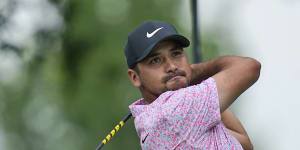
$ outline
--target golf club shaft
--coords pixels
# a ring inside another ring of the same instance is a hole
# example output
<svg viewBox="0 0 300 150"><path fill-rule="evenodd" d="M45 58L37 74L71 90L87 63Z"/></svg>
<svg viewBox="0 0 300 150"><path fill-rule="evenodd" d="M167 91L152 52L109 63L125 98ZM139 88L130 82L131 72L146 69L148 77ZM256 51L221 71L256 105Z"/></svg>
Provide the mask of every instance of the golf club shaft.
<svg viewBox="0 0 300 150"><path fill-rule="evenodd" d="M97 146L96 150L101 150L102 147L114 136L116 132L118 132L121 127L123 127L126 122L126 121L130 119L132 115L130 112L122 121L119 121L121 122L117 125L115 127L106 137L107 138L103 139L101 143Z"/></svg>

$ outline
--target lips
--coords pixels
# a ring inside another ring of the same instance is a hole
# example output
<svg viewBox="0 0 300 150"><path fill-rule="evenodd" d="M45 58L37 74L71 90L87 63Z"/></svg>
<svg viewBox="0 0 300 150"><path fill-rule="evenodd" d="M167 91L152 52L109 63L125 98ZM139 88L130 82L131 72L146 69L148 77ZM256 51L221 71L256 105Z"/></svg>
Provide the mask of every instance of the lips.
<svg viewBox="0 0 300 150"><path fill-rule="evenodd" d="M169 80L167 81L173 81L179 79L181 77L183 77L178 75L173 77Z"/></svg>
<svg viewBox="0 0 300 150"><path fill-rule="evenodd" d="M177 78L186 76L186 73L184 71L180 70L176 70L176 71L169 74L169 75L162 78L162 82L165 83L169 81L170 80L175 80Z"/></svg>

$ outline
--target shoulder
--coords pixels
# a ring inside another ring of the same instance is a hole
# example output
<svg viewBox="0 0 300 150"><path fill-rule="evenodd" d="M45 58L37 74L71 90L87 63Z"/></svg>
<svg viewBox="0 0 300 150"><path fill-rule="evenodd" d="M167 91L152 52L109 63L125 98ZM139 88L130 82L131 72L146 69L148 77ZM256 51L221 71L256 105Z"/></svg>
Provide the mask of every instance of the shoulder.
<svg viewBox="0 0 300 150"><path fill-rule="evenodd" d="M208 92L210 93L212 91L216 91L217 89L216 83L214 79L211 77L207 79L198 84L189 86L190 87L183 88L178 90L179 93L194 94L208 93Z"/></svg>
<svg viewBox="0 0 300 150"><path fill-rule="evenodd" d="M129 104L129 108L133 116L134 117L135 117L142 113L146 111L146 106L148 106L144 103L144 99L142 98L140 99L139 99L130 105Z"/></svg>

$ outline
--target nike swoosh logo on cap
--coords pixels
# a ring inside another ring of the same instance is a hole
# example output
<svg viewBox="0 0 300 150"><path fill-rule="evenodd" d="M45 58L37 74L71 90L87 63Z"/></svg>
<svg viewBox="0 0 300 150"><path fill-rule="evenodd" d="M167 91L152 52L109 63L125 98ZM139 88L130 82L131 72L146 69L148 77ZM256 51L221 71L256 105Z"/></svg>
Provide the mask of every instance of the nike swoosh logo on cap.
<svg viewBox="0 0 300 150"><path fill-rule="evenodd" d="M164 27L161 27L155 30L151 33L148 33L147 31L147 36L146 34L147 38L150 38L160 30Z"/></svg>

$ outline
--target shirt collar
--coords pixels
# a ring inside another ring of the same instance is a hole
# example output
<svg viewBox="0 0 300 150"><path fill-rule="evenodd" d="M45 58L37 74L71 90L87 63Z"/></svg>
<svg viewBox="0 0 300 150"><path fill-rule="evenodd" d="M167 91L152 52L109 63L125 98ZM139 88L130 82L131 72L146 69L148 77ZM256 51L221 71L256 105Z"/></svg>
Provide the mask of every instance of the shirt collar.
<svg viewBox="0 0 300 150"><path fill-rule="evenodd" d="M138 100L133 103L129 106L129 108L133 116L134 117L135 117L142 113L146 111L147 104L145 103L144 98L142 98Z"/></svg>

